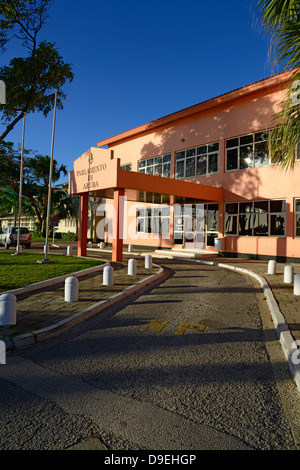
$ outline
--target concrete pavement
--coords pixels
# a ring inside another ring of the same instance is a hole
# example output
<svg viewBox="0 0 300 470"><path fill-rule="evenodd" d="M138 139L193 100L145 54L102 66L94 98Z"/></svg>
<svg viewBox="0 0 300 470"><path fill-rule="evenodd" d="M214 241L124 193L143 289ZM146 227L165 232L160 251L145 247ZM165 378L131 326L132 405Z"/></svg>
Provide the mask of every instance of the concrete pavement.
<svg viewBox="0 0 300 470"><path fill-rule="evenodd" d="M0 339L5 340L8 350L29 345L57 334L98 312L105 312L114 302L121 302L124 297L132 295L134 290L142 289L144 285L143 279L154 276L146 282L157 282L164 275L163 270L156 267L161 263L163 258L154 258L158 254L149 252L153 257L153 262L157 265L151 270L145 270L142 250L134 250L134 253L124 253L124 264L114 264L115 272L115 285L111 287L102 286L102 273L94 274L85 277L80 283L79 292L80 292L79 303L64 303L64 283L38 291L17 295L17 325L9 328L0 327ZM300 375L299 354L296 348L300 346L300 296L293 295L293 284L284 284L284 263L276 263L276 274L272 275L268 274L268 262L218 257L214 255L205 255L197 260L188 260L196 263L209 264L237 271L250 276L259 283L262 289L286 357L288 366L300 391ZM136 277L127 276L127 262L128 258L137 258L139 269ZM88 251L88 256L97 257L109 261L111 254L109 250L94 249ZM300 264L293 263L294 273L300 273ZM57 251L62 252L66 247L57 247ZM181 257L181 263L188 261Z"/></svg>

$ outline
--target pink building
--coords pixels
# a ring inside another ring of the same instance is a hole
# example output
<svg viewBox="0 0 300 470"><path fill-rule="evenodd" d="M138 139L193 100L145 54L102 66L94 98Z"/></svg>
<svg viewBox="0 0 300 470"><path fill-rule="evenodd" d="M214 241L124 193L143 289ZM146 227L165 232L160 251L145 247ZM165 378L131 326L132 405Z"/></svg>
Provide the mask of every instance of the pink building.
<svg viewBox="0 0 300 470"><path fill-rule="evenodd" d="M152 249L191 249L203 251L219 251L219 255L300 262L300 149L295 149L297 162L293 171L284 171L277 165L271 164L268 146L269 133L274 125L272 118L276 112L290 82L291 72L285 72L174 113L100 142L74 162L74 171L70 173L70 193L81 195L81 210L79 254L86 254L86 223L88 198L92 197L102 207L95 213L94 226L98 227L97 238L113 244L113 259L121 259L122 243ZM114 229L110 232L103 230L104 222L110 223ZM109 216L109 207L114 209Z"/></svg>

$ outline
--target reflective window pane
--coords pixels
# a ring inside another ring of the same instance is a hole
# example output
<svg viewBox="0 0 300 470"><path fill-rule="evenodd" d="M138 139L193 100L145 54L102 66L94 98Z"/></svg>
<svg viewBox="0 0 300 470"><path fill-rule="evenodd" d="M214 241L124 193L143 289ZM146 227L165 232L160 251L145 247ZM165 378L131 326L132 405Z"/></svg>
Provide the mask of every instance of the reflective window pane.
<svg viewBox="0 0 300 470"><path fill-rule="evenodd" d="M219 150L219 143L215 143L213 144L209 144L208 147L208 152L215 152Z"/></svg>
<svg viewBox="0 0 300 470"><path fill-rule="evenodd" d="M252 236L252 214L240 214L239 219L239 235L246 236Z"/></svg>
<svg viewBox="0 0 300 470"><path fill-rule="evenodd" d="M240 145L253 144L253 134L251 134L249 135L240 137Z"/></svg>
<svg viewBox="0 0 300 470"><path fill-rule="evenodd" d="M208 172L211 173L217 173L218 171L218 154L212 154L208 156Z"/></svg>
<svg viewBox="0 0 300 470"><path fill-rule="evenodd" d="M202 155L207 153L207 147L206 145L204 146L198 147L197 150L197 155Z"/></svg>
<svg viewBox="0 0 300 470"><path fill-rule="evenodd" d="M254 227L254 236L268 236L268 214L266 213L262 213L258 214L254 214L254 221L253 223Z"/></svg>
<svg viewBox="0 0 300 470"><path fill-rule="evenodd" d="M207 170L207 157L205 156L201 156L203 157L197 157L197 176L204 175L206 174Z"/></svg>
<svg viewBox="0 0 300 470"><path fill-rule="evenodd" d="M241 146L240 149L240 168L243 169L249 168L253 167L253 146L251 145L247 145L245 146Z"/></svg>
<svg viewBox="0 0 300 470"><path fill-rule="evenodd" d="M227 151L227 170L231 170L238 169L238 149L232 149Z"/></svg>
<svg viewBox="0 0 300 470"><path fill-rule="evenodd" d="M235 215L229 215L226 217L225 228L225 233L228 235L237 235L237 216Z"/></svg>
<svg viewBox="0 0 300 470"><path fill-rule="evenodd" d="M272 200L274 201L270 201L270 212L286 212L286 201L284 200Z"/></svg>
<svg viewBox="0 0 300 470"><path fill-rule="evenodd" d="M186 151L186 155L187 159L189 157L195 156L196 152L196 150L197 149L193 148Z"/></svg>
<svg viewBox="0 0 300 470"><path fill-rule="evenodd" d="M300 238L300 215L299 213L296 217L296 236L299 236Z"/></svg>
<svg viewBox="0 0 300 470"><path fill-rule="evenodd" d="M271 224L270 231L270 235L279 236L284 236L285 234L285 217L281 215L277 214L271 214L270 219L270 226Z"/></svg>
<svg viewBox="0 0 300 470"><path fill-rule="evenodd" d="M238 203L229 203L227 204L226 205L226 213L229 214L237 214L238 212Z"/></svg>
<svg viewBox="0 0 300 470"><path fill-rule="evenodd" d="M184 160L182 161L178 161L176 164L176 178L183 178L184 176L184 167L185 165Z"/></svg>
<svg viewBox="0 0 300 470"><path fill-rule="evenodd" d="M190 177L195 176L195 158L188 158L186 161L186 177Z"/></svg>
<svg viewBox="0 0 300 470"><path fill-rule="evenodd" d="M268 149L268 142L263 142L255 144L255 151L254 153L255 167L265 166L269 164Z"/></svg>
<svg viewBox="0 0 300 470"><path fill-rule="evenodd" d="M237 138L233 138L235 139L230 139L226 141L226 148L228 148L237 147L239 144L239 139Z"/></svg>
<svg viewBox="0 0 300 470"><path fill-rule="evenodd" d="M177 152L176 155L176 160L184 159L185 157L185 151L179 151L181 152Z"/></svg>

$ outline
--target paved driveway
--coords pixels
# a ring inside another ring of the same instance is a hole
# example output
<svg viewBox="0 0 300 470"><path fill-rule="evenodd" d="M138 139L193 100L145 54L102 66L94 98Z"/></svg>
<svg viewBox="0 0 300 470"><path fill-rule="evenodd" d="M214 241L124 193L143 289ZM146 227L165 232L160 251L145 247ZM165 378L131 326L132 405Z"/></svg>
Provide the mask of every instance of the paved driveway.
<svg viewBox="0 0 300 470"><path fill-rule="evenodd" d="M266 344L275 344L276 340L269 317L265 316L266 327L262 322L258 301L261 291L255 287L250 279L239 274L214 267L176 261L167 261L170 277L165 282L146 294L132 299L130 303L104 320L94 318L59 337L23 351L15 351L9 355L6 366L1 366L0 391L2 398L0 408L0 449L63 449L89 446L93 448L166 450L239 449L296 449L290 425L280 398ZM283 367L284 357L279 355L278 368ZM94 439L86 440L91 434Z"/></svg>

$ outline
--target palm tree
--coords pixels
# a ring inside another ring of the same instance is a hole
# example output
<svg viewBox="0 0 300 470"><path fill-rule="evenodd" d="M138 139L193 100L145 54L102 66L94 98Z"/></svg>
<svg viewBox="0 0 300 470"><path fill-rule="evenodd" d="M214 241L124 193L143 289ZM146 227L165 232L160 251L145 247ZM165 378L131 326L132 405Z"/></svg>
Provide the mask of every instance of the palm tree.
<svg viewBox="0 0 300 470"><path fill-rule="evenodd" d="M270 147L273 162L279 164L285 169L290 169L294 167L296 155L296 149L300 142L300 0L257 0L260 15L268 33L271 33L271 44L275 57L276 64L282 64L285 70L292 70L291 83L283 100L280 105L280 109L274 116L274 129L271 134Z"/></svg>

